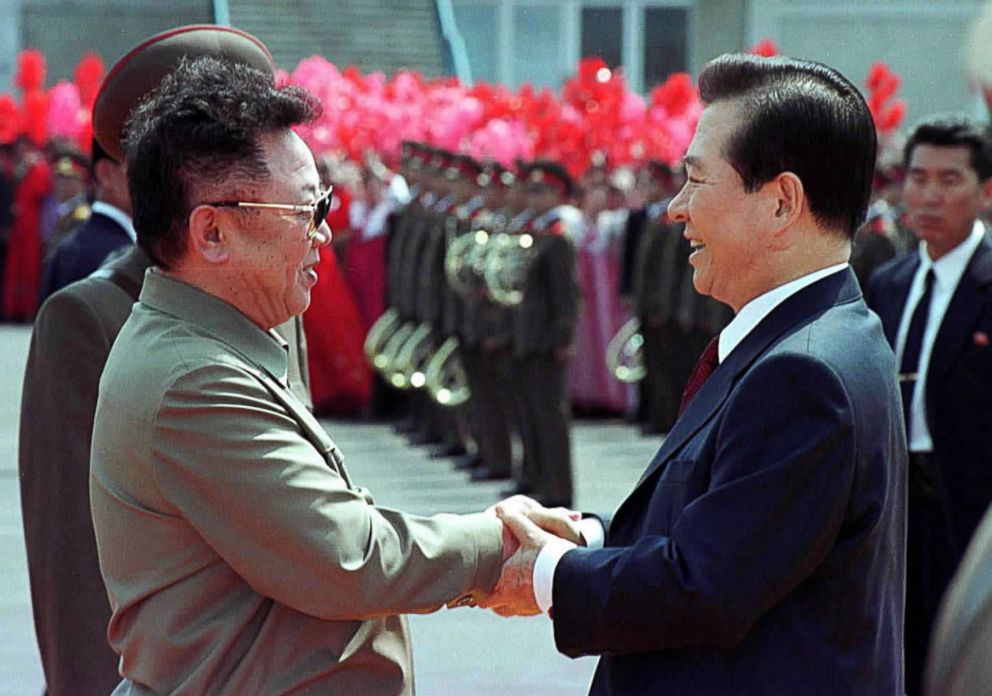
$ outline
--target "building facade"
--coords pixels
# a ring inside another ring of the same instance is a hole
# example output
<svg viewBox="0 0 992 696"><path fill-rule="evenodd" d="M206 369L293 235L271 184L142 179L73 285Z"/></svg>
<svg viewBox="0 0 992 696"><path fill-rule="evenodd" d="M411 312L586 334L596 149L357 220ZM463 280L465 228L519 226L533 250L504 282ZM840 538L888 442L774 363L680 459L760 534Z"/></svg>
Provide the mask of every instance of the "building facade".
<svg viewBox="0 0 992 696"><path fill-rule="evenodd" d="M24 47L42 48L49 61L49 84L69 77L84 50L96 50L109 65L142 38L170 26L225 18L265 40L281 66L291 69L300 58L317 53L342 66L353 64L366 71L412 67L429 76L443 73L449 65L471 79L509 84L559 87L583 56L600 55L612 66L623 66L631 87L645 93L673 71L697 72L708 59L723 52L746 49L764 37L775 41L782 53L827 62L861 84L874 60L883 60L902 77L909 122L935 111L958 110L975 112L977 101L968 86L963 54L969 28L983 0L874 0L869 3L841 0L281 0L277 3L264 0L135 0L0 0L0 91L11 91L17 52ZM461 60L446 60L448 45L462 49Z"/></svg>

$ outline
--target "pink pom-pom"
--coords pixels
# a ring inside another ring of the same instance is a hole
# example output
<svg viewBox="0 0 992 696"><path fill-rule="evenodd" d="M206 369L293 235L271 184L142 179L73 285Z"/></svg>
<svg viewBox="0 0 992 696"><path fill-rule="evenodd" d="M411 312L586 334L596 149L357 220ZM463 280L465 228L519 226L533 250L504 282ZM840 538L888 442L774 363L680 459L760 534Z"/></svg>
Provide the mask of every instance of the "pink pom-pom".
<svg viewBox="0 0 992 696"><path fill-rule="evenodd" d="M82 131L86 117L86 110L82 103L79 89L75 84L65 81L60 81L48 91L49 101L47 119L48 136L69 139L76 139Z"/></svg>

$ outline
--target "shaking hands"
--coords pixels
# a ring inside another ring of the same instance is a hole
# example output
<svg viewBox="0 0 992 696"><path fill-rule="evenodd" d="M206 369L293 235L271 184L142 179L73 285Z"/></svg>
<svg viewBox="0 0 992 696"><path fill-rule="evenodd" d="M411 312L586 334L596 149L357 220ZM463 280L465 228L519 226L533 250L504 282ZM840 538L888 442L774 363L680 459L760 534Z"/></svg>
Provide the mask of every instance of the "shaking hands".
<svg viewBox="0 0 992 696"><path fill-rule="evenodd" d="M488 511L496 514L503 523L504 552L501 573L493 592L478 604L502 616L527 616L541 613L535 594L533 582L535 565L542 550L550 544L559 544L566 548L584 544L578 525L581 514L564 508L546 508L528 497L518 495L498 503Z"/></svg>

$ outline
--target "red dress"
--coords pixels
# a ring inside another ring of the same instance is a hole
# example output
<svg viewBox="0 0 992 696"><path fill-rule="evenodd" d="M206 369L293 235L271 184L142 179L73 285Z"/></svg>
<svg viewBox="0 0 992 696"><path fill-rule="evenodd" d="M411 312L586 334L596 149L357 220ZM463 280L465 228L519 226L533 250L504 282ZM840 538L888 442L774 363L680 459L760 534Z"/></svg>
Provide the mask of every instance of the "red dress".
<svg viewBox="0 0 992 696"><path fill-rule="evenodd" d="M365 333L357 307L341 272L332 246L328 245L320 249L321 261L317 268L319 280L311 292L311 303L303 318L307 342L311 392L315 411L322 414L351 415L360 413L367 405L371 394L372 374L364 356L363 343ZM345 190L336 188L334 194L339 203L327 218L332 231L346 229L351 197Z"/></svg>
<svg viewBox="0 0 992 696"><path fill-rule="evenodd" d="M351 222L352 234L348 242L345 272L362 320L366 333L385 310L387 236L385 226L393 205L384 200L371 210L365 203L355 202L351 207Z"/></svg>
<svg viewBox="0 0 992 696"><path fill-rule="evenodd" d="M52 182L49 165L44 158L40 158L28 168L14 195L15 217L8 246L3 281L3 316L9 319L31 320L36 312L42 272L43 254L41 232L41 216L43 203L52 190Z"/></svg>

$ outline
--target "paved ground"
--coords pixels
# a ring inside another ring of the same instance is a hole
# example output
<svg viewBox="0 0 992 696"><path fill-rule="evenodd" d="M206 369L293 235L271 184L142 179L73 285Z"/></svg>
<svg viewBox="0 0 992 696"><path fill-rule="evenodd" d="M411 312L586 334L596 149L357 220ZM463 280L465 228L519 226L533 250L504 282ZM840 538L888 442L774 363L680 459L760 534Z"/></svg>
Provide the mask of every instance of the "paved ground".
<svg viewBox="0 0 992 696"><path fill-rule="evenodd" d="M424 696L501 695L542 696L586 693L595 659L569 660L554 650L550 623L542 617L503 620L478 609L460 609L411 618L418 693ZM20 327L0 326L0 696L31 696L42 693L42 675L33 630L24 552L16 469L16 441L21 383L30 330ZM431 461L422 450L411 448L386 425L328 421L324 425L342 449L353 478L373 491L379 504L425 514L440 512L467 512L481 510L500 498L501 484L471 484L444 461ZM574 437L577 508L612 511L636 480L660 442L639 436L629 425L601 421L577 422Z"/></svg>

